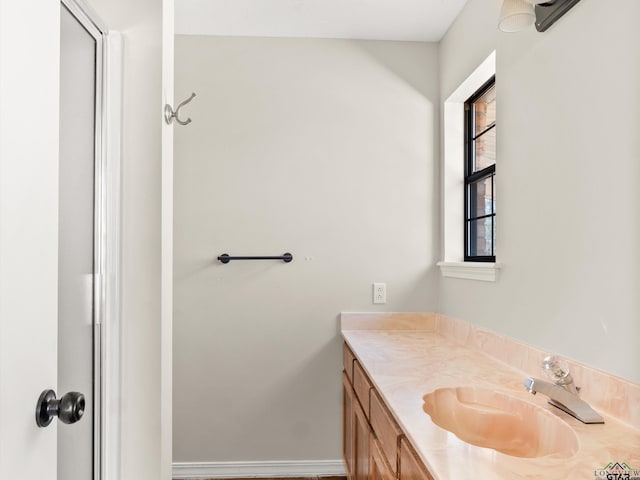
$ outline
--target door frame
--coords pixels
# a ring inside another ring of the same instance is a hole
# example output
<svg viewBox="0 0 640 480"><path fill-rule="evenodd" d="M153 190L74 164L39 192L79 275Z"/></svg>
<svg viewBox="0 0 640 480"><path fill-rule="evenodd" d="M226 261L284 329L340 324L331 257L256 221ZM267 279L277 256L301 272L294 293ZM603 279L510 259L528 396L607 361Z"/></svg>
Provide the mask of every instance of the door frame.
<svg viewBox="0 0 640 480"><path fill-rule="evenodd" d="M103 148L105 192L103 192L105 209L104 224L106 228L104 238L105 267L103 281L104 312L101 327L102 358L101 393L101 474L98 478L106 480L121 477L120 457L121 449L121 320L122 311L121 296L122 274L122 232L121 181L123 70L123 39L119 32L109 31L104 46L105 54L104 63L105 69L103 74L105 99L103 112L104 128Z"/></svg>
<svg viewBox="0 0 640 480"><path fill-rule="evenodd" d="M60 0L61 4L69 11L96 41L95 149L94 208L94 387L94 480L120 478L120 389L121 271L121 143L122 121L122 38L120 34L109 30L96 12L82 0Z"/></svg>

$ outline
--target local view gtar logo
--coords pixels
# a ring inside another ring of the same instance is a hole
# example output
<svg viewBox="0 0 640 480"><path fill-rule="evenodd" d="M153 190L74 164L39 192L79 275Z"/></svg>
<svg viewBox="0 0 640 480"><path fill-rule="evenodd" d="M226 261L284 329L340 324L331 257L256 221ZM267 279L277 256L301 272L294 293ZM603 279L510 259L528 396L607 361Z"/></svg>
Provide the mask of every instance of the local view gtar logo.
<svg viewBox="0 0 640 480"><path fill-rule="evenodd" d="M594 473L595 479L604 480L640 480L640 468L633 468L624 462L611 462L603 468L596 469Z"/></svg>

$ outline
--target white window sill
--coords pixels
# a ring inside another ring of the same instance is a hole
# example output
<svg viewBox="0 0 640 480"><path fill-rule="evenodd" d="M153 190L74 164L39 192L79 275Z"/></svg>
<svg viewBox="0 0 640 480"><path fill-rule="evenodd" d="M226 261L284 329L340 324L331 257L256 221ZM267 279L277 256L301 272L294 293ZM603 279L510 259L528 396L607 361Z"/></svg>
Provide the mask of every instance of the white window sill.
<svg viewBox="0 0 640 480"><path fill-rule="evenodd" d="M501 263L478 262L443 262L445 261L437 263L441 270L442 277L446 277L466 279L484 281L495 282L497 281L498 273L502 267Z"/></svg>

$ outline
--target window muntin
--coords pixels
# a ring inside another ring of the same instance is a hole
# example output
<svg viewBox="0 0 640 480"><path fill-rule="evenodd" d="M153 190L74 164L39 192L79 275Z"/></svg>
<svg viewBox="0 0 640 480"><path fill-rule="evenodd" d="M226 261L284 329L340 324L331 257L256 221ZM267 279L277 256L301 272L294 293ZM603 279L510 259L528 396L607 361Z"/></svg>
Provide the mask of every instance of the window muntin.
<svg viewBox="0 0 640 480"><path fill-rule="evenodd" d="M495 168L496 162L496 91L495 78L494 76L465 102L465 261L474 261L495 262L496 238Z"/></svg>

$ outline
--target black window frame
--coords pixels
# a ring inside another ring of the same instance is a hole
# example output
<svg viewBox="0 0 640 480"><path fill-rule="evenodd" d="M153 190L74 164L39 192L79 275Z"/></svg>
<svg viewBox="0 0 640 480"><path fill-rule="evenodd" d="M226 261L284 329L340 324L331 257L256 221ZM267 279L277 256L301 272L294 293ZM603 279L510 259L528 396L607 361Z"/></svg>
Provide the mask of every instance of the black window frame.
<svg viewBox="0 0 640 480"><path fill-rule="evenodd" d="M473 201L469 194L471 185L486 178L491 178L492 186L492 195L496 194L494 189L496 170L496 163L474 172L475 152L475 140L496 127L497 119L476 136L475 131L475 118L473 104L496 84L495 74L473 94L464 104L465 118L464 139L465 143L464 196L464 262L496 262L495 250L496 244L495 231L496 214L495 197L492 202L492 213L483 215L471 215L471 212L478 212L474 205L470 205ZM492 228L491 255L471 255L471 239L474 234L473 229L470 225L472 221L488 217L492 218Z"/></svg>

